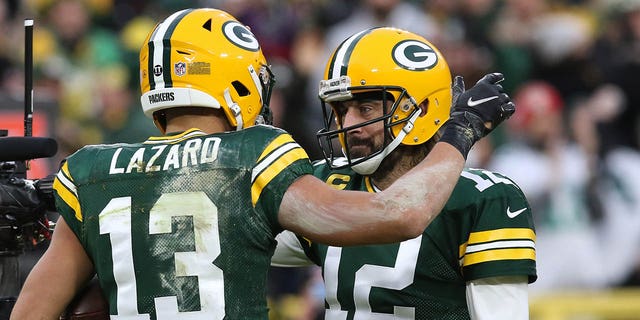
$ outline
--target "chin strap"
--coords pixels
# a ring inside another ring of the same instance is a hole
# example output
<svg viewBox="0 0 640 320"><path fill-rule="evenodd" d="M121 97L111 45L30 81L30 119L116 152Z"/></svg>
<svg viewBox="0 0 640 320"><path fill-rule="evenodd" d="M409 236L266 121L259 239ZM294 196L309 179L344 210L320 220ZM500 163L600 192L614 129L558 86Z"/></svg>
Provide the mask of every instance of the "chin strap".
<svg viewBox="0 0 640 320"><path fill-rule="evenodd" d="M224 98L227 105L232 112L236 121L237 125L236 126L236 131L242 130L244 126L243 120L242 118L241 109L239 105L233 101L231 97L229 88L227 88L224 92Z"/></svg>
<svg viewBox="0 0 640 320"><path fill-rule="evenodd" d="M258 96L262 99L263 94L262 89L262 84L259 77L254 68L252 65L249 65L248 70L252 80L253 81L255 86L258 91Z"/></svg>
<svg viewBox="0 0 640 320"><path fill-rule="evenodd" d="M237 103L232 100L229 88L224 90L224 98L227 105L232 112L237 124L236 127L236 131L242 130L244 128L244 124L241 112L241 108ZM263 90L259 76L252 65L248 65L248 71L255 86L258 91L258 95L260 98L262 104L262 98ZM264 116L262 116L263 120L262 120L265 124L270 119L264 119ZM260 122L259 118L257 122Z"/></svg>
<svg viewBox="0 0 640 320"><path fill-rule="evenodd" d="M404 126L396 138L384 148L381 152L374 156L362 162L352 166L352 169L359 174L364 175L369 175L375 172L384 158L394 150L397 146L401 144L406 135L414 128L414 123L421 113L419 109L417 109ZM356 161L361 158L357 158Z"/></svg>

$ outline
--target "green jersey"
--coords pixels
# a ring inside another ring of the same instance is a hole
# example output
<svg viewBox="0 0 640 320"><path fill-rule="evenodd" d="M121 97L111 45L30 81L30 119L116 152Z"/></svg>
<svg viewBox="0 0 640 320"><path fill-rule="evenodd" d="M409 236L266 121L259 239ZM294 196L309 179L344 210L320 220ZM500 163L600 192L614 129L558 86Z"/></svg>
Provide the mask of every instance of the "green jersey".
<svg viewBox="0 0 640 320"><path fill-rule="evenodd" d="M468 169L463 171L450 198L441 212L419 237L396 244L343 247L333 247L310 242L303 238L297 238L308 258L322 268L326 292L326 319L470 319L465 293L466 283L476 279L500 276L528 276L529 283L536 280L535 248L535 233L531 211L528 202L518 186L502 175L484 170ZM378 191L368 178L349 170L330 171L324 163L316 165L314 174L336 188L372 192Z"/></svg>
<svg viewBox="0 0 640 320"><path fill-rule="evenodd" d="M58 210L80 241L94 265L103 291L109 302L111 315L135 319L267 319L266 278L275 245L275 235L282 231L277 216L281 200L288 186L301 176L313 172L306 152L284 131L268 126L255 126L241 131L208 135L194 128L173 136L150 138L143 143L87 146L68 157L57 175L54 186Z"/></svg>

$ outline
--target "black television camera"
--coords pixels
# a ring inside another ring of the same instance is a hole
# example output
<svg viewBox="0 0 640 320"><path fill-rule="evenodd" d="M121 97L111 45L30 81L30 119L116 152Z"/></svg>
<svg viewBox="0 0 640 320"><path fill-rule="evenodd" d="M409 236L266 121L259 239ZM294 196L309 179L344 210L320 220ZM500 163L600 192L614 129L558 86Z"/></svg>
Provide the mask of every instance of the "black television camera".
<svg viewBox="0 0 640 320"><path fill-rule="evenodd" d="M21 254L27 245L35 245L50 237L52 227L46 217L46 210L55 211L52 186L54 175L34 180L26 180L26 175L28 160L39 158L47 158L53 156L57 151L57 144L55 140L50 138L26 137L7 137L7 130L0 130L0 256L16 256Z"/></svg>
<svg viewBox="0 0 640 320"><path fill-rule="evenodd" d="M50 238L54 224L49 222L47 215L48 210L55 211L52 186L54 176L50 175L42 179L30 180L26 179L29 160L39 158L46 158L54 156L57 151L57 144L55 140L50 138L24 137L7 137L8 130L0 130L0 319L8 318L12 309L21 286L19 257L27 247L34 248L45 240Z"/></svg>
<svg viewBox="0 0 640 320"><path fill-rule="evenodd" d="M0 319L8 318L12 309L21 286L19 257L27 246L33 247L50 237L54 224L49 222L46 214L48 210L55 211L52 186L54 175L40 179L32 180L26 179L26 173L29 168L29 160L40 158L48 158L54 156L57 151L57 144L55 139L32 137L33 103L33 19L25 19L25 56L24 119L24 137L8 137L8 130L0 130Z"/></svg>

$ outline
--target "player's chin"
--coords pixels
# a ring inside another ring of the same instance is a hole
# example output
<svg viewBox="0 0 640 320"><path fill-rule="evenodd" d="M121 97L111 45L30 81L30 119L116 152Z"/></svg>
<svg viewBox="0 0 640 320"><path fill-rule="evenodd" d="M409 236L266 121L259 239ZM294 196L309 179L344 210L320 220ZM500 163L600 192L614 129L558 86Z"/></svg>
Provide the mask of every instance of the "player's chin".
<svg viewBox="0 0 640 320"><path fill-rule="evenodd" d="M371 154L372 150L370 146L366 145L353 145L355 146L350 146L349 153L349 154L352 159L365 157Z"/></svg>

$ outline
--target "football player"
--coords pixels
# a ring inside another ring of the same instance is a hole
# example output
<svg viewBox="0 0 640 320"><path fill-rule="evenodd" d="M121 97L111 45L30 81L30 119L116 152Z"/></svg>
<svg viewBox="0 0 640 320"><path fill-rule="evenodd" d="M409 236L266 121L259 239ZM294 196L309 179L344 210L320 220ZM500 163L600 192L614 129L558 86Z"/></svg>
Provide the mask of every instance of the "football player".
<svg viewBox="0 0 640 320"><path fill-rule="evenodd" d="M314 241L336 245L347 245L401 241L417 236L442 208L460 174L469 146L514 112L511 102L478 107L461 106L462 113L447 125L448 140L436 145L432 154L386 191L376 194L336 190L313 176L311 164L304 150L285 131L266 125L270 118L268 105L273 78L258 42L249 29L227 13L216 9L187 9L172 14L151 31L140 52L141 103L144 113L153 120L164 136L152 137L142 143L86 146L66 159L53 185L60 217L49 248L27 278L11 319L56 318L78 290L96 273L113 319L267 319L266 279L271 257L276 244L275 235L287 228ZM412 125L407 122L405 131L411 132Z"/></svg>
<svg viewBox="0 0 640 320"><path fill-rule="evenodd" d="M342 247L323 244L288 231L278 235L278 245L272 261L274 266L299 266L315 264L322 267L326 296L325 319L528 319L528 302L527 285L536 280L535 234L530 207L520 188L508 177L481 169L464 169L445 208L420 235L412 239L393 244ZM325 128L317 134L327 160L314 164L314 174L336 189L362 191L373 194L384 192L435 150L443 123L449 116L452 95L450 70L445 59L435 46L422 37L407 31L390 28L373 28L353 35L336 48L328 62L319 93L325 113ZM501 74L488 74L475 85L474 90L487 90L484 95L463 93L464 83L457 77L455 83L457 105L472 106L491 104L505 98L505 93L495 94L493 84L503 79ZM402 130L408 121L413 121L414 128L408 134ZM417 200L407 195L407 205ZM336 144L340 150L332 150Z"/></svg>

